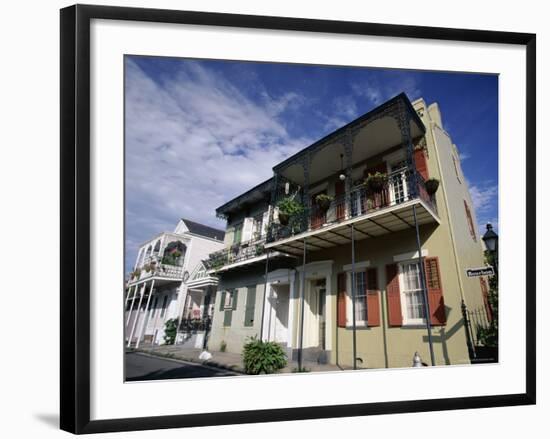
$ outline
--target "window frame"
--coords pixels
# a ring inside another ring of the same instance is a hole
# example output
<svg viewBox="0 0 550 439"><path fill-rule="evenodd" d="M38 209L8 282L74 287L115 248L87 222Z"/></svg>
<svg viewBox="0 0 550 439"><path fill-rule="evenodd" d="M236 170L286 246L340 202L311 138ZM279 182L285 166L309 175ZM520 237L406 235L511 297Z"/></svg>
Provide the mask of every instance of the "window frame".
<svg viewBox="0 0 550 439"><path fill-rule="evenodd" d="M355 291L355 296L356 302L362 296L364 303L364 319L356 319L355 327L368 328L367 288L367 277L366 270L370 267L366 266L355 271L356 280ZM346 328L353 328L353 308L352 285L353 271L346 271ZM358 294L357 285L358 280L357 276L362 274L364 281L363 283L365 287L364 291L361 296Z"/></svg>
<svg viewBox="0 0 550 439"><path fill-rule="evenodd" d="M423 266L418 259L409 259L411 260L401 261L396 263L398 272L402 320L402 326L426 326L426 315L427 313L422 286L421 277L420 279L421 274L420 270L422 270ZM408 313L408 303L407 299L409 295L409 291L420 291L423 310L424 308L424 318L409 318ZM418 279L419 289L415 290L410 290L405 288L405 279L404 266L412 264L417 265L418 267Z"/></svg>

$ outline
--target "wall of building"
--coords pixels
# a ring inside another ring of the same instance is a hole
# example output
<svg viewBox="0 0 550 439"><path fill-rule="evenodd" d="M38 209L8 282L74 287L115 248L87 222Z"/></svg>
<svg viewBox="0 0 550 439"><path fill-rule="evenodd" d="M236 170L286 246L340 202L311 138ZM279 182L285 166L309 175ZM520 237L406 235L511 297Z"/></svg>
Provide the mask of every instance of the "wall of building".
<svg viewBox="0 0 550 439"><path fill-rule="evenodd" d="M407 367L411 365L414 352L418 351L424 361L429 363L429 346L426 339L427 333L425 326L417 327L389 327L388 322L386 287L386 265L394 263L394 256L416 252L416 238L413 229L363 240L356 242L356 262L369 261L369 268L376 267L380 292L380 326L357 330L357 356L362 358L364 367L374 368L389 367ZM434 225L421 226L421 237L422 247L430 257L438 256L447 320L447 325L433 328L435 358L438 365L469 363L465 332L463 327L460 303L461 298L458 281L453 269L453 254L447 241ZM338 328L336 324L337 320L337 274L344 271L344 265L351 264L351 245L310 253L307 262L329 259L333 261L333 272L330 291L331 311L328 321L331 325L332 335L332 350L330 354L330 361L344 366L352 364L352 328ZM351 324L351 312L347 316ZM349 297L352 291L347 291Z"/></svg>
<svg viewBox="0 0 550 439"><path fill-rule="evenodd" d="M465 302L469 308L475 308L483 306L480 278L468 278L465 271L469 268L477 268L485 265L481 240L478 230L478 225L474 207L470 194L467 182L462 170L459 152L448 133L444 130L441 113L437 104L426 105L424 100L415 102L415 107L423 108L421 117L427 129L426 138L430 158L428 163L430 176L434 176L440 180L440 188L437 194L438 209L444 226L451 236L451 243L456 252L455 257L456 270L459 276ZM470 227L467 217L464 202L468 205L471 215L475 236L474 240L470 231Z"/></svg>
<svg viewBox="0 0 550 439"><path fill-rule="evenodd" d="M222 342L226 343L228 352L242 353L242 347L248 338L255 336L260 337L264 288L265 264L258 264L255 266L249 267L245 270L225 273L221 275L215 298L214 311L211 334L209 340L209 349L215 351L220 350ZM237 289L237 303L236 308L232 311L231 326L224 326L224 318L225 310L221 310L221 304L223 292L229 289ZM252 326L245 326L245 316L247 293L247 288L252 285L256 290L254 317Z"/></svg>

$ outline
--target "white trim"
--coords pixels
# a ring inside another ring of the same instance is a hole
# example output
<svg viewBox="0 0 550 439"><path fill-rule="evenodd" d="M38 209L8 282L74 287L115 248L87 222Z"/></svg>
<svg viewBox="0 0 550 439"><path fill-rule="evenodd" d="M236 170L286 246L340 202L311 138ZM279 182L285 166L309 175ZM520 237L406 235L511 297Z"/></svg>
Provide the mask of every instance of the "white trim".
<svg viewBox="0 0 550 439"><path fill-rule="evenodd" d="M354 263L356 271L358 269L360 269L370 267L370 260L365 260L367 261L361 261ZM353 271L352 270L352 264L348 264L343 266L343 270L347 272Z"/></svg>
<svg viewBox="0 0 550 439"><path fill-rule="evenodd" d="M418 251L412 251L414 252L409 252L396 255L393 256L393 261L396 262L402 262L415 259L418 259L419 256ZM430 255L427 249L422 249L422 257L426 257Z"/></svg>

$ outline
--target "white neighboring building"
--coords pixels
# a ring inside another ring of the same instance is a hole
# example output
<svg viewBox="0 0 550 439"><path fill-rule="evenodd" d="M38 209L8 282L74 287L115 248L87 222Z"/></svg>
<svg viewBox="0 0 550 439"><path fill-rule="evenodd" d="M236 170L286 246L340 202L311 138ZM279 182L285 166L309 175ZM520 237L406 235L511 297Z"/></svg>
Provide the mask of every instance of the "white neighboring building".
<svg viewBox="0 0 550 439"><path fill-rule="evenodd" d="M203 260L211 253L223 249L225 232L199 223L182 218L173 232L163 232L146 242L140 247L133 271L129 274L125 296L125 340L128 347L133 345L137 347L141 342L159 344L164 343L164 332L165 322L170 319L180 319L189 315L201 319L204 315L204 306L205 298L197 294L200 289L195 289L188 295L188 282Z"/></svg>

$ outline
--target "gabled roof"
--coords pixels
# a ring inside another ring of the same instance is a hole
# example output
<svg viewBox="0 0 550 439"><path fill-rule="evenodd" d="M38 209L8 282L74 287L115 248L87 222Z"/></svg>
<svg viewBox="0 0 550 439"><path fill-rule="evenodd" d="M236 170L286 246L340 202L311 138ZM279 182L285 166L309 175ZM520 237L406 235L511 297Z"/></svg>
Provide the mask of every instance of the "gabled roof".
<svg viewBox="0 0 550 439"><path fill-rule="evenodd" d="M190 233L205 237L222 241L224 241L225 231L208 226L185 218L181 218L187 227Z"/></svg>

